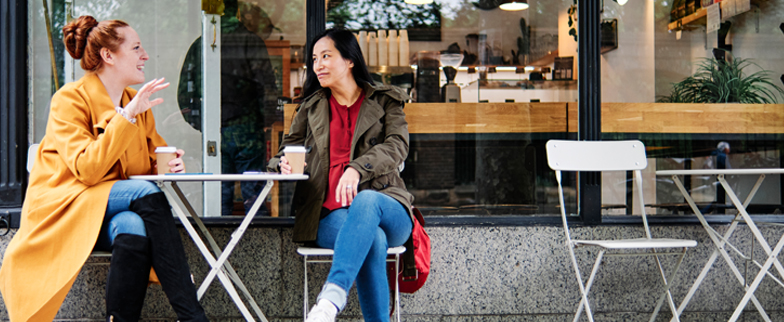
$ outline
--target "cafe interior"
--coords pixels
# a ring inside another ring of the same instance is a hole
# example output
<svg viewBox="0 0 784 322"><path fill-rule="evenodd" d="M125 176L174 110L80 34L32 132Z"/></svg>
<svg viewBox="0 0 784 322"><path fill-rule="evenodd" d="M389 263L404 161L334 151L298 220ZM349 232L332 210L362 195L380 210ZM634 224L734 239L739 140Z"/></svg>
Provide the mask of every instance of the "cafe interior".
<svg viewBox="0 0 784 322"><path fill-rule="evenodd" d="M645 206L651 214L676 216L691 213L671 179L655 175L656 170L678 169L780 167L784 161L781 141L784 106L784 55L784 0L605 0L592 4L598 16L582 17L576 0L409 0L403 1L323 0L324 11L313 8L322 2L309 0L240 0L237 12L224 12L219 0L212 9L207 1L174 0L177 5L165 6L154 1L135 2L54 0L46 10L39 1L28 4L34 13L51 10L51 23L38 18L30 25L31 77L31 132L35 143L44 135L49 96L63 83L79 78L83 72L62 48L60 28L69 19L87 13L102 19L118 16L135 26L152 57L146 69L182 87L195 85L182 78L188 48L201 37L212 41L204 55L212 55L230 17L264 41L276 91L278 106L264 108L265 158L269 158L288 129L304 81L309 29L344 28L354 31L375 81L400 86L412 97L405 107L410 131L410 152L401 175L426 216L550 215L559 213L554 175L546 162L545 143L551 139L640 139L646 146L649 162ZM188 151L186 166L199 172L227 173L215 143L225 144L233 139L220 136L222 124L212 124L220 113L220 79L189 100L197 105L186 109L174 89L161 94L166 102L154 111L162 136ZM629 175L603 176L599 191L602 217L636 212ZM729 202L713 177L690 176L687 183L699 204L712 212L724 213ZM748 209L757 214L780 214L784 182L776 175L767 179ZM289 217L292 184L281 184L268 198L266 216ZM211 217L220 212L208 197L221 189L194 183L184 188ZM583 188L575 176L567 184L568 204L577 205ZM243 213L247 197L238 183L233 192L235 215ZM219 64L207 65L200 76L205 80L218 79ZM732 177L729 182L740 187L753 185L753 178ZM600 125L591 127L581 122L581 115L594 119ZM729 145L729 153L717 148L722 141ZM579 30L590 19L590 30ZM147 5L155 10L136 10Z"/></svg>

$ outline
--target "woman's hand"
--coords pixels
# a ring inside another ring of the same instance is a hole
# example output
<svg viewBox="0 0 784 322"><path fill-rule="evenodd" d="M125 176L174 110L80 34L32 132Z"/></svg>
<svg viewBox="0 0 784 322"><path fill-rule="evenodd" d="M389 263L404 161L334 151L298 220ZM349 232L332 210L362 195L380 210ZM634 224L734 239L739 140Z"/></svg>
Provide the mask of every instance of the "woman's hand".
<svg viewBox="0 0 784 322"><path fill-rule="evenodd" d="M165 79L164 77L159 79L155 79L143 85L134 97L124 109L128 116L132 118L149 110L150 108L163 102L163 98L157 98L153 100L149 100L151 95L160 90L167 88L171 83L162 83Z"/></svg>
<svg viewBox="0 0 784 322"><path fill-rule="evenodd" d="M292 174L292 168L285 156L281 156L280 159L279 165L280 173L283 174L287 175L288 174ZM307 166L307 164L305 161L304 165Z"/></svg>
<svg viewBox="0 0 784 322"><path fill-rule="evenodd" d="M183 173L186 171L182 157L184 154L184 150L180 149L179 148L176 152L177 156L176 158L171 160L168 164L170 168L170 172L175 173Z"/></svg>
<svg viewBox="0 0 784 322"><path fill-rule="evenodd" d="M343 206L350 206L358 192L358 186L360 179L360 175L358 171L351 167L347 167L340 179L337 186L336 191L336 201L340 203Z"/></svg>
<svg viewBox="0 0 784 322"><path fill-rule="evenodd" d="M288 162L285 156L281 156L280 159L279 166L281 174L291 174L292 167L291 166Z"/></svg>

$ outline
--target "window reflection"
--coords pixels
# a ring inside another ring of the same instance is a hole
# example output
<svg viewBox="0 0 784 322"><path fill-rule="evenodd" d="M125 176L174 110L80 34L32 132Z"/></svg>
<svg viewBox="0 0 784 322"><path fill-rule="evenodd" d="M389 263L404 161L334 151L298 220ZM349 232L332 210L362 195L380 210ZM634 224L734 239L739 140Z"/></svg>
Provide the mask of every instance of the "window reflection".
<svg viewBox="0 0 784 322"><path fill-rule="evenodd" d="M221 126L221 172L228 174L242 173L248 171L262 172L266 169L266 131L271 127L276 115L279 84L264 40L275 28L268 16L259 6L253 3L233 0L226 0L224 14L220 19L221 41L221 81L221 102L220 106ZM202 38L198 37L190 47L183 63L178 89L178 102L184 118L195 129L201 131L202 109ZM225 216L235 214L235 203L240 204L239 214L247 213L264 186L264 182L253 182L243 181L238 185L234 182L221 182L221 214ZM266 215L268 210L264 207L259 211L259 215ZM239 194L235 191L239 185Z"/></svg>
<svg viewBox="0 0 784 322"><path fill-rule="evenodd" d="M614 126L603 126L603 139L626 138L640 138L646 143L654 170L737 168L780 168L783 160L778 125L769 128L768 121L778 119L784 102L781 72L784 68L784 58L768 52L784 50L780 14L784 9L784 1L753 2L749 1L726 2L710 1L662 1L643 4L631 1L622 7L614 4L607 7L602 18L618 20L618 48L603 56L602 75L602 100L613 107L602 110L602 120ZM691 191L703 212L715 214L736 213L714 176L690 176L683 178L685 187ZM649 171L650 181L656 183L655 189L647 189L646 201L652 213L667 215L692 214L670 177L657 177ZM779 175L769 175L748 208L750 213L759 214L781 213L782 189ZM742 201L756 180L756 176L732 176L727 179ZM714 30L708 28L714 22L706 19L707 6L719 6L722 15ZM632 117L640 117L638 122L622 122ZM644 107L640 103L658 102Z"/></svg>
<svg viewBox="0 0 784 322"><path fill-rule="evenodd" d="M405 109L408 117L411 142L409 156L402 174L419 207L430 214L471 215L529 214L555 212L556 200L549 200L554 181L544 158L544 143L550 138L564 138L567 134L567 103L575 101L577 92L574 70L577 44L571 37L558 41L561 22L565 26L568 9L572 1L529 1L531 9L515 12L501 11L496 1L446 0L424 5L410 5L400 1L343 0L327 2L328 27L344 27L357 32L360 42L367 41L370 68L379 81L409 89L414 103L461 102L466 105L426 105L408 104ZM384 63L383 55L389 52L398 30L408 30L409 63L415 67L407 72L394 65L393 59ZM441 93L448 81L443 66L456 66L448 76L460 90L459 95ZM455 65L440 60L445 53L462 54L463 60ZM558 71L560 80L553 80L555 63L559 56L571 57ZM525 103L504 105L508 102Z"/></svg>
<svg viewBox="0 0 784 322"><path fill-rule="evenodd" d="M376 80L407 88L415 100L406 106L411 134L410 155L403 174L419 205L443 214L557 214L553 175L543 158L544 142L552 138L577 138L577 40L581 37L569 12L574 0L529 0L529 9L516 12L501 11L492 0L441 0L425 6L407 5L400 1L327 1L328 26L343 26L366 35L382 30L408 30L409 50L401 66L374 66ZM642 139L649 148L650 165L646 180L657 185L646 190L646 200L655 214L689 213L663 205L684 203L671 182L652 173L657 169L717 166L717 144L725 141L732 147L727 159L732 167L782 167L781 124L784 98L781 94L784 63L781 18L784 0L749 2L748 10L726 9L717 31L708 31L703 9L715 1L654 1L604 2L602 19L611 36L601 57L603 139ZM266 76L275 87L274 102L266 97L255 103L262 112L242 113L243 118L255 118L258 129L273 128L260 139L265 159L284 126L283 110L274 106L292 97L301 80L305 40L305 0L242 1L248 7L233 17L246 23L244 29L264 41L272 74ZM200 33L199 4L180 1L174 6L151 5L147 11L120 1L90 1L76 5L75 15L88 13L97 17L126 19L138 26L139 33L150 35L150 49L159 52L147 68L174 80L188 64L180 63ZM656 102L675 93L674 86L697 74L701 60L715 59L716 71L726 70L715 54L726 61L748 60L754 63L742 69L746 77L765 70L768 81L756 84L774 94L768 103L692 103ZM53 90L51 70L40 2L29 1L34 20L31 26L31 79L34 109L34 138L43 134L48 103ZM200 142L197 134L200 104L183 107L172 90L161 94L167 102L155 110L160 132L168 139L192 146L192 169L200 168ZM438 57L444 51L464 54L453 81L460 89L462 104L416 105L420 103L444 103L440 91L447 79L438 60L422 61L418 57ZM627 176L605 177L603 203L607 214L624 214L632 210ZM782 203L781 179L768 177L763 190L749 207L761 213L775 213ZM690 178L693 190L703 192L699 199L719 211L725 203L712 178ZM52 3L54 32L58 34L64 20L64 1L56 0ZM185 105L198 102L198 72L178 85L194 95ZM287 215L286 185L281 185L276 214ZM55 34L55 53L58 69L63 70L62 50ZM567 195L577 198L572 179ZM244 201L240 188L235 190L235 201ZM241 203L233 209L243 212ZM743 187L745 178L736 183Z"/></svg>
<svg viewBox="0 0 784 322"><path fill-rule="evenodd" d="M327 2L327 28L345 28L351 30L366 30L405 29L409 31L409 40L416 41L441 41L441 13L450 11L448 6L442 9L441 1L423 5L408 4L402 1L345 0L332 0Z"/></svg>

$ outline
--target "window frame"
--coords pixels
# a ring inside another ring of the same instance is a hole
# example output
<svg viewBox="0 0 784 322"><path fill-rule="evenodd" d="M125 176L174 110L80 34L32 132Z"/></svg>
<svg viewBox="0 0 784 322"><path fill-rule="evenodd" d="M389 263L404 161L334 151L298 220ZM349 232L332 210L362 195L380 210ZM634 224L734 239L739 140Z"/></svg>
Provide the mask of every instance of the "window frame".
<svg viewBox="0 0 784 322"><path fill-rule="evenodd" d="M30 53L26 51L28 27L27 22L27 1L0 0L0 11L8 10L12 19L0 26L1 41L11 43L11 52L21 52L25 55L7 55L1 59L12 56L14 66L26 66L21 69L4 70L2 77L22 90L21 94L0 102L0 113L9 113L11 108L17 118L17 131L11 131L13 145L0 145L0 152L13 157L6 160L2 167L18 171L23 170L26 159L26 148L30 143L28 123L29 119L27 66ZM578 129L577 138L583 140L601 140L601 58L600 47L601 41L600 28L602 4L596 1L578 0L578 10L580 37L578 41L578 74ZM575 222L586 226L639 224L640 219L636 217L601 216L601 178L594 173L581 173L578 190L579 216L573 218ZM429 225L440 226L524 226L537 225L556 226L561 224L557 214L528 216L515 215L497 216L428 216ZM325 0L306 0L306 26L308 42L326 29ZM653 225L699 225L696 216L657 216L649 218ZM18 227L22 201L12 204L0 204L0 216L8 217L12 228ZM259 218L254 220L253 226L273 227L293 225L293 218ZM763 222L784 223L784 215L751 215ZM208 225L217 226L234 224L231 218L209 218ZM731 223L730 215L708 216L708 223ZM22 185L18 187L23 199L27 184L27 175L22 175ZM5 94L9 87L4 84L0 89Z"/></svg>

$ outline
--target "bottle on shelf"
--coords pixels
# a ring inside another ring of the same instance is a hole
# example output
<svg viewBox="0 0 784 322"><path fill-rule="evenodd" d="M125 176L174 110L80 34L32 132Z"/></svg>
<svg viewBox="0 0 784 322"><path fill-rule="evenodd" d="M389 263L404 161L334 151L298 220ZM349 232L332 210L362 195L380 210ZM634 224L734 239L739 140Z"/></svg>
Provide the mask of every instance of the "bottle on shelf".
<svg viewBox="0 0 784 322"><path fill-rule="evenodd" d="M359 33L358 40L360 49L364 58L365 62L368 62L368 35L367 31L359 31Z"/></svg>
<svg viewBox="0 0 784 322"><path fill-rule="evenodd" d="M378 40L375 32L369 32L368 45L368 56L367 64L370 66L378 66Z"/></svg>
<svg viewBox="0 0 784 322"><path fill-rule="evenodd" d="M399 66L399 57L398 59L399 51L399 41L397 33L397 30L389 30L388 41L388 54L389 66Z"/></svg>
<svg viewBox="0 0 784 322"><path fill-rule="evenodd" d="M408 34L407 30L399 30L399 50L398 57L400 66L409 66L409 45Z"/></svg>
<svg viewBox="0 0 784 322"><path fill-rule="evenodd" d="M378 48L377 52L378 54L378 66L385 66L389 64L388 57L389 59L388 50L388 41L387 37L386 30L378 30Z"/></svg>

